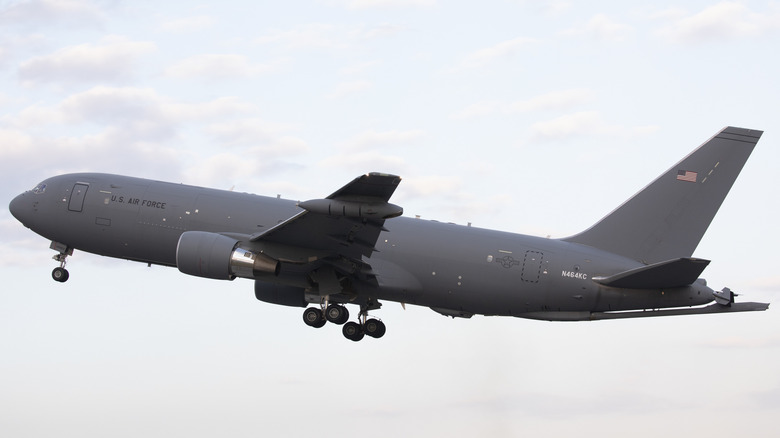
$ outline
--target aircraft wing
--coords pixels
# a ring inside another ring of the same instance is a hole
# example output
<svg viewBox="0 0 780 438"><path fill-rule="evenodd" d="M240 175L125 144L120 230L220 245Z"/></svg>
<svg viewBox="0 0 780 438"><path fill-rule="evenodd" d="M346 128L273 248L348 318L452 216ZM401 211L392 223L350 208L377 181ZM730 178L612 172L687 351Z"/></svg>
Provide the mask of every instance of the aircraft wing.
<svg viewBox="0 0 780 438"><path fill-rule="evenodd" d="M250 241L265 244L299 248L308 255L308 262L325 257L341 256L360 263L363 256L370 257L375 250L375 245L386 219L399 216L403 213L403 209L388 202L401 180L399 176L379 173L369 173L358 177L326 198L309 200L298 204L302 211L277 225L252 235Z"/></svg>

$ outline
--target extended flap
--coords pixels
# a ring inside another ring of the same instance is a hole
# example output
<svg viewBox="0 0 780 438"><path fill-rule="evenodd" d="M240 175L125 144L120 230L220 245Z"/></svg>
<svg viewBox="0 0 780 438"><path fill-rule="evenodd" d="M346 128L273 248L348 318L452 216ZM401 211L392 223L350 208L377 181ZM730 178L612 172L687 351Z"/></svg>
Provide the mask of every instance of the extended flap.
<svg viewBox="0 0 780 438"><path fill-rule="evenodd" d="M681 287L689 285L696 281L710 262L709 260L693 258L679 258L665 261L633 269L605 277L593 277L593 281L606 286L639 289L655 289Z"/></svg>

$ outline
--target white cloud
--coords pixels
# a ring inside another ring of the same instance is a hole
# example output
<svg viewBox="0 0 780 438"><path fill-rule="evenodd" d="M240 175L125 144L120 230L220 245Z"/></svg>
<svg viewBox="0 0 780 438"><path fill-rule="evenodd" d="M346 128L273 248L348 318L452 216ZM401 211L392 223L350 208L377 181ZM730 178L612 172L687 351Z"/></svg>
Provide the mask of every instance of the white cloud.
<svg viewBox="0 0 780 438"><path fill-rule="evenodd" d="M353 75L360 74L364 73L374 67L381 65L381 61L375 61L368 61L350 65L340 69L339 73L343 75Z"/></svg>
<svg viewBox="0 0 780 438"><path fill-rule="evenodd" d="M150 132L143 132L143 126L137 124L131 127L108 126L98 132L79 135L68 134L58 135L31 135L15 130L0 130L0 142L8 146L0 156L2 160L5 178L11 180L22 180L37 179L54 174L86 170L147 175L162 174L179 176L180 155L166 146L158 137L149 142Z"/></svg>
<svg viewBox="0 0 780 438"><path fill-rule="evenodd" d="M180 61L165 69L165 75L178 78L195 78L199 77L211 79L240 78L247 78L274 71L279 68L280 62L272 64L266 64L252 63L250 59L245 55L233 54L200 54Z"/></svg>
<svg viewBox="0 0 780 438"><path fill-rule="evenodd" d="M508 105L506 102L492 100L490 101L483 101L472 104L465 108L451 115L451 118L461 120L491 115L499 112L504 113Z"/></svg>
<svg viewBox="0 0 780 438"><path fill-rule="evenodd" d="M496 114L506 114L532 112L548 110L567 110L579 105L592 101L594 94L591 90L585 89L571 89L555 91L524 100L511 102L495 101L486 101L475 103L452 115L453 119L465 119Z"/></svg>
<svg viewBox="0 0 780 438"><path fill-rule="evenodd" d="M197 181L198 185L228 189L237 182L256 176L260 170L267 171L268 169L259 165L262 161L248 159L245 155L229 152L224 152L197 159L193 165L186 167L183 171L183 175L188 175L190 180Z"/></svg>
<svg viewBox="0 0 780 438"><path fill-rule="evenodd" d="M562 32L566 36L583 36L602 41L618 42L626 40L634 30L631 26L619 23L611 19L606 14L598 14L590 18L587 23Z"/></svg>
<svg viewBox="0 0 780 438"><path fill-rule="evenodd" d="M16 117L5 116L2 120L4 124L22 129L53 124L88 122L96 122L104 125L142 123L174 124L192 121L197 121L248 113L256 110L255 106L244 102L234 97L224 97L206 102L182 103L157 94L154 90L145 88L96 86L86 91L69 96L55 106L32 105L20 111Z"/></svg>
<svg viewBox="0 0 780 438"><path fill-rule="evenodd" d="M0 150L0 158L3 163L7 163L16 157L20 157L24 156L33 150L34 142L32 137L27 133L20 130L12 129L0 129L0 142L3 146Z"/></svg>
<svg viewBox="0 0 780 438"><path fill-rule="evenodd" d="M154 90L146 88L116 87L98 86L84 92L73 95L65 99L55 110L60 113L63 119L70 122L82 122L86 121L104 124L111 123L123 123L145 120L154 120L164 124L170 122L162 110L163 100Z"/></svg>
<svg viewBox="0 0 780 438"><path fill-rule="evenodd" d="M123 37L115 36L107 36L97 45L85 44L63 48L49 55L40 56L21 63L18 73L23 84L28 85L50 82L56 83L61 82L67 83L84 82L120 81L129 79L133 74L136 60L142 56L156 50L156 44L152 42L131 41Z"/></svg>
<svg viewBox="0 0 780 438"><path fill-rule="evenodd" d="M211 134L215 146L238 146L238 151L230 151L249 161L271 167L278 166L277 158L305 152L309 149L303 140L290 135L291 125L275 124L256 119L244 119L237 122L218 122L227 117L256 112L257 108L238 99L226 97L204 102L185 103L157 94L153 89L125 88L99 86L71 96L52 106L32 105L15 115L2 118L4 128L0 129L0 143L4 144L0 158L7 168L6 177L28 173L34 167L36 174L46 169L49 174L88 169L122 173L136 173L144 175L164 174L176 180L187 162L208 160L209 152L202 156L195 152L196 148L176 148L190 123L197 122L196 127L206 124L205 133ZM61 157L67 157L68 168L60 168Z"/></svg>
<svg viewBox="0 0 780 438"><path fill-rule="evenodd" d="M294 125L271 123L258 118L248 118L211 124L205 130L217 143L232 147L240 146L249 147L247 153L257 154L266 158L274 158L308 152L308 146L304 140L285 134L293 129Z"/></svg>
<svg viewBox="0 0 780 438"><path fill-rule="evenodd" d="M176 33L190 33L205 30L214 26L214 20L211 16L202 15L200 16L196 16L174 19L161 23L160 29L167 32Z"/></svg>
<svg viewBox="0 0 780 438"><path fill-rule="evenodd" d="M3 47L0 47L0 67L6 64L7 61L10 56L10 52L7 48Z"/></svg>
<svg viewBox="0 0 780 438"><path fill-rule="evenodd" d="M477 190L474 185L476 181L475 174L470 170L454 175L434 175L419 172L400 175L404 178L396 199L399 204L407 207L406 216L413 216L422 213L423 219L435 219L458 222L462 224L483 217L498 214L509 205L513 205L513 200L511 196L500 192L486 192ZM439 217L428 217L426 212L439 211ZM426 208L420 210L421 205Z"/></svg>
<svg viewBox="0 0 780 438"><path fill-rule="evenodd" d="M531 126L532 141L537 142L568 139L573 137L598 135L619 136L645 135L658 129L654 126L627 127L620 125L610 124L604 121L600 113L596 111L584 111L571 114L564 115L551 120L536 123Z"/></svg>
<svg viewBox="0 0 780 438"><path fill-rule="evenodd" d="M756 36L771 30L780 28L780 14L775 10L765 13L753 12L743 3L725 1L708 7L701 11L692 15L682 16L658 31L659 35L672 41L691 42L699 42L719 40L738 37Z"/></svg>
<svg viewBox="0 0 780 438"><path fill-rule="evenodd" d="M406 160L398 156L385 153L381 151L372 150L364 152L334 155L326 158L318 163L319 167L327 169L343 169L358 174L377 171L376 172L399 174L405 173L408 168Z"/></svg>
<svg viewBox="0 0 780 438"><path fill-rule="evenodd" d="M648 18L653 19L660 19L675 20L683 18L687 15L687 10L677 7L671 7L669 8L649 13Z"/></svg>
<svg viewBox="0 0 780 438"><path fill-rule="evenodd" d="M165 111L177 120L182 120L195 121L219 118L255 112L258 109L256 105L243 101L236 97L227 96L217 98L213 100L204 102L192 102L188 103L176 102L167 102L165 105Z"/></svg>
<svg viewBox="0 0 780 438"><path fill-rule="evenodd" d="M460 190L463 184L462 179L451 176L430 175L420 176L419 175L412 178L407 178L404 182L404 197L415 198L415 197L424 198L432 198L441 199L442 196L448 196Z"/></svg>
<svg viewBox="0 0 780 438"><path fill-rule="evenodd" d="M30 52L40 52L41 48L45 46L46 42L46 38L42 34L32 33L25 33L16 35L0 34L0 68L5 68L17 63L16 57L22 54Z"/></svg>
<svg viewBox="0 0 780 438"><path fill-rule="evenodd" d="M395 153L398 151L416 143L426 135L424 130L392 130L386 131L366 130L337 145L340 151L322 160L318 165L343 169L353 172L362 173L376 171L388 173L401 174L407 173L409 169L406 157L408 154Z"/></svg>
<svg viewBox="0 0 780 438"><path fill-rule="evenodd" d="M534 11L542 12L547 15L554 16L560 15L568 11L572 8L572 2L564 0L514 0L513 3L517 3L527 7Z"/></svg>
<svg viewBox="0 0 780 438"><path fill-rule="evenodd" d="M382 131L368 130L358 134L340 145L342 149L349 151L364 150L369 149L380 148L385 151L402 147L415 143L425 135L424 130L414 130L398 131L400 130Z"/></svg>
<svg viewBox="0 0 780 438"><path fill-rule="evenodd" d="M559 15L571 9L572 3L567 1L553 0L551 1L547 1L545 10L548 14L553 15Z"/></svg>
<svg viewBox="0 0 780 438"><path fill-rule="evenodd" d="M501 42L489 47L483 48L466 55L462 61L452 70L456 71L466 69L470 69L483 67L488 64L497 59L508 57L514 54L523 47L536 42L533 38L520 37Z"/></svg>
<svg viewBox="0 0 780 438"><path fill-rule="evenodd" d="M437 0L342 0L337 3L342 3L349 9L369 9L392 8L423 7L431 7L437 4Z"/></svg>
<svg viewBox="0 0 780 438"><path fill-rule="evenodd" d="M344 50L351 49L364 44L367 40L385 37L394 35L406 29L404 26L385 24L370 26L341 26L319 23L312 23L298 26L288 30L275 29L264 35L255 39L255 43L266 45L277 45L286 50L304 50L311 49Z"/></svg>
<svg viewBox="0 0 780 438"><path fill-rule="evenodd" d="M590 90L586 89L571 89L565 90L555 91L526 100L513 102L509 106L509 110L513 112L529 112L554 109L567 109L572 107L578 105L592 101L594 93Z"/></svg>
<svg viewBox="0 0 780 438"><path fill-rule="evenodd" d="M365 28L361 27L354 30L353 34L356 39L374 39L388 37L395 35L407 29L406 26L384 23Z"/></svg>
<svg viewBox="0 0 780 438"><path fill-rule="evenodd" d="M324 96L330 99L339 99L349 95L355 94L370 89L373 85L370 81L360 80L358 81L342 82L337 85L335 89L331 92Z"/></svg>
<svg viewBox="0 0 780 438"><path fill-rule="evenodd" d="M343 31L336 26L327 24L310 24L306 25L301 25L289 30L275 30L268 34L258 38L254 41L259 44L277 44L289 49L322 48L332 49L347 48L348 44L344 40Z"/></svg>
<svg viewBox="0 0 780 438"><path fill-rule="evenodd" d="M92 2L73 0L24 0L0 9L0 22L4 25L14 25L19 26L45 24L49 25L54 24L60 25L64 24L76 26L95 25L103 21L103 12Z"/></svg>

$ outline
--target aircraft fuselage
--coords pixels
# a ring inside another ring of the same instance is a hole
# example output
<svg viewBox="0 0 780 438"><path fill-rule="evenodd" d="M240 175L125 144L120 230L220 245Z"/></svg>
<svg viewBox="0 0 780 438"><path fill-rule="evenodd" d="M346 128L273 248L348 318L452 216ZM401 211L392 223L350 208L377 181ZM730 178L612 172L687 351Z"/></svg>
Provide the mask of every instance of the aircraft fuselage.
<svg viewBox="0 0 780 438"><path fill-rule="evenodd" d="M683 287L650 289L629 289L605 286L592 280L643 266L640 262L582 244L425 220L400 217L387 220L375 246L376 251L368 259L377 283L357 282L351 285L353 293L378 299L427 306L450 316L500 315L559 320L586 319L593 312L600 312L694 306L713 302L713 292L702 280ZM12 202L11 209L24 224L46 238L80 250L106 256L175 267L178 240L185 231L201 231L250 235L274 226L301 211L296 201L109 174L81 173L57 176L44 181L45 189L25 192ZM303 287L309 283L296 264L282 263L279 275L258 280Z"/></svg>

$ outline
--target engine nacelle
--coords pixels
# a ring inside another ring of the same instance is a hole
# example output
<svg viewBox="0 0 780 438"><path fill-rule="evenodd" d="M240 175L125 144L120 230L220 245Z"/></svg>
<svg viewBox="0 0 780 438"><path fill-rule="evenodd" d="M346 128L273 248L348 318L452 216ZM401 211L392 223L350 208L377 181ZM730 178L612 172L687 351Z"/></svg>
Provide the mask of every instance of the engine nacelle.
<svg viewBox="0 0 780 438"><path fill-rule="evenodd" d="M267 274L279 275L280 262L262 253L242 247L242 242L230 237L215 233L196 231L189 231L182 234L177 245L176 258L177 267L183 273L206 278L231 280L237 277L248 278L257 278Z"/></svg>

